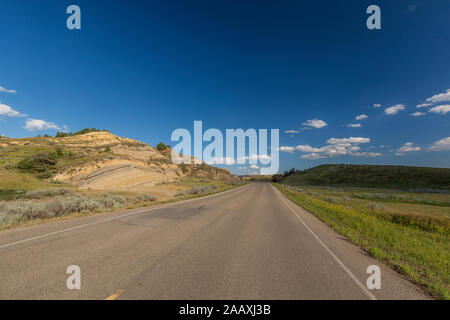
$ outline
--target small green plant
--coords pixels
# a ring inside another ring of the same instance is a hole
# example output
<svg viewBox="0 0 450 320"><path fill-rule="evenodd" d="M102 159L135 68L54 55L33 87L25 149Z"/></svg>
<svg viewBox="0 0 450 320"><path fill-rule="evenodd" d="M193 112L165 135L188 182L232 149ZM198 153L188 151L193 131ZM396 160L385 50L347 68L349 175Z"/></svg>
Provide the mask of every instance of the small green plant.
<svg viewBox="0 0 450 320"><path fill-rule="evenodd" d="M57 162L57 152L51 152L46 154L40 154L36 155L31 158L27 158L22 160L18 163L17 168L23 172L26 172L34 174L38 174L38 178L42 179L46 179L50 178L55 169Z"/></svg>
<svg viewBox="0 0 450 320"><path fill-rule="evenodd" d="M165 144L162 142L161 142L157 144L156 149L160 151L163 151L169 148L170 148L170 146Z"/></svg>
<svg viewBox="0 0 450 320"><path fill-rule="evenodd" d="M56 155L58 158L63 157L63 152L61 148L58 148L55 150L56 154Z"/></svg>

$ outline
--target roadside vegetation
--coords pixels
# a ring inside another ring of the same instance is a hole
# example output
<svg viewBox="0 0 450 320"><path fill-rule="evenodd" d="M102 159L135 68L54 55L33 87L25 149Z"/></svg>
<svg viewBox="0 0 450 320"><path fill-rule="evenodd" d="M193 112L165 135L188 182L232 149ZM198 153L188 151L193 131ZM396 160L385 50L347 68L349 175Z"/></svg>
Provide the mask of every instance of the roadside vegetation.
<svg viewBox="0 0 450 320"><path fill-rule="evenodd" d="M130 200L120 195L111 193L104 193L98 196L90 196L64 188L47 189L39 189L27 192L15 192L15 200L7 201L0 201L0 227L15 225L32 220L59 217L74 213L80 213L99 212L123 207Z"/></svg>
<svg viewBox="0 0 450 320"><path fill-rule="evenodd" d="M155 188L156 192L104 192L92 190L78 190L72 187L55 187L47 189L24 190L6 189L0 189L0 229L23 224L27 224L72 215L83 215L111 211L118 209L128 209L142 207L204 196L231 189L241 185L214 181L209 179L183 178L175 182L169 183L162 183Z"/></svg>
<svg viewBox="0 0 450 320"><path fill-rule="evenodd" d="M450 299L450 195L444 192L439 194L434 188L432 193L396 191L371 188L294 186L285 184L283 179L282 183L273 183L284 195L332 227L338 232L378 259L407 276L410 280L426 289L435 297L439 299Z"/></svg>

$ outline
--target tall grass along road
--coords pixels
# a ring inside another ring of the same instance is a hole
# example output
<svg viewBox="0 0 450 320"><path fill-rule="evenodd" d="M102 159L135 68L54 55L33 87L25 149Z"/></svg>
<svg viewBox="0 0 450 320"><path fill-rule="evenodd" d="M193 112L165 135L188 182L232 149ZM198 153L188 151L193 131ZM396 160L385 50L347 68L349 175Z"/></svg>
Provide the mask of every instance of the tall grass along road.
<svg viewBox="0 0 450 320"><path fill-rule="evenodd" d="M364 189L294 186L274 184L285 196L303 208L307 210L374 257L383 262L413 282L424 288L435 297L441 299L450 299L450 280L449 265L450 259L449 196L445 194L429 194L406 192L383 191L379 189Z"/></svg>

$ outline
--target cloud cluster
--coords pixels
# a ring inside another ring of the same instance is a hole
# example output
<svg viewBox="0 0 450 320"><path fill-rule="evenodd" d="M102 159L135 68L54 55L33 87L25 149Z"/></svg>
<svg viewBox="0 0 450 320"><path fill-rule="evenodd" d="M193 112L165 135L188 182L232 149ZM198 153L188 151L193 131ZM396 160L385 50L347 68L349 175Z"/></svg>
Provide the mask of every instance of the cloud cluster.
<svg viewBox="0 0 450 320"><path fill-rule="evenodd" d="M42 120L38 119L28 119L25 124L24 128L30 131L41 131L49 129L60 130L60 129L56 124Z"/></svg>
<svg viewBox="0 0 450 320"><path fill-rule="evenodd" d="M403 104L399 104L395 105L385 109L385 114L391 115L395 115L401 110L405 110L405 105Z"/></svg>
<svg viewBox="0 0 450 320"><path fill-rule="evenodd" d="M450 112L450 105L439 105L441 106L437 106L430 109L429 112L441 114L445 114L449 112Z"/></svg>
<svg viewBox="0 0 450 320"><path fill-rule="evenodd" d="M416 111L418 112L410 113L411 116L415 116L416 117L425 115L427 113Z"/></svg>
<svg viewBox="0 0 450 320"><path fill-rule="evenodd" d="M450 137L448 137L439 140L433 143L429 149L432 151L450 151Z"/></svg>
<svg viewBox="0 0 450 320"><path fill-rule="evenodd" d="M359 115L355 118L355 119L359 121L360 120L366 119L369 117L367 115L363 114Z"/></svg>
<svg viewBox="0 0 450 320"><path fill-rule="evenodd" d="M279 149L279 151L283 152L292 153L295 151L295 148L290 146L281 146Z"/></svg>
<svg viewBox="0 0 450 320"><path fill-rule="evenodd" d="M412 142L408 142L406 143L396 151L396 155L402 155L407 152L420 151L421 149L420 147L416 146L414 146Z"/></svg>
<svg viewBox="0 0 450 320"><path fill-rule="evenodd" d="M0 103L0 116L17 117L22 116L26 116L25 114L21 114L21 113L11 108L10 106L3 104Z"/></svg>
<svg viewBox="0 0 450 320"><path fill-rule="evenodd" d="M16 92L16 90L11 89L7 89L1 86L0 87L0 92L15 94Z"/></svg>
<svg viewBox="0 0 450 320"><path fill-rule="evenodd" d="M416 108L422 108L432 106L432 103L424 103L416 105Z"/></svg>
<svg viewBox="0 0 450 320"><path fill-rule="evenodd" d="M295 147L288 146L284 146L280 147L280 151L285 152L293 153L295 150L304 153L306 153L300 157L304 159L314 160L324 158L330 158L345 155L349 155L359 157L374 157L383 155L381 153L373 152L360 152L359 144L369 143L371 138L355 137L350 137L348 138L331 138L326 141L326 145L318 148L307 145L299 145Z"/></svg>
<svg viewBox="0 0 450 320"><path fill-rule="evenodd" d="M313 120L308 120L302 124L303 126L313 128L321 128L327 126L327 123L325 121L317 119L311 119Z"/></svg>
<svg viewBox="0 0 450 320"><path fill-rule="evenodd" d="M206 159L205 162L210 165L213 164L220 164L231 165L235 164L235 160L233 158L225 157L215 157L211 159Z"/></svg>
<svg viewBox="0 0 450 320"><path fill-rule="evenodd" d="M27 119L25 123L24 129L32 132L35 131L41 131L51 129L57 130L61 130L59 126L58 126L52 122L48 122L44 120L38 119ZM0 103L0 116L13 117L26 117L27 115L15 110L8 105ZM3 88L5 87L0 86L0 92L11 93L15 94L16 90L9 89ZM63 131L67 132L68 130L67 126L63 125Z"/></svg>
<svg viewBox="0 0 450 320"><path fill-rule="evenodd" d="M363 126L359 123L351 123L346 125L348 126L346 127L353 128L359 128Z"/></svg>
<svg viewBox="0 0 450 320"><path fill-rule="evenodd" d="M450 89L446 89L448 90L446 92L435 95L425 100L428 102L435 103L447 101L450 101Z"/></svg>
<svg viewBox="0 0 450 320"><path fill-rule="evenodd" d="M358 144L370 143L370 138L354 137L350 137L348 138L331 138L327 140L327 143L330 144L341 144L345 143Z"/></svg>

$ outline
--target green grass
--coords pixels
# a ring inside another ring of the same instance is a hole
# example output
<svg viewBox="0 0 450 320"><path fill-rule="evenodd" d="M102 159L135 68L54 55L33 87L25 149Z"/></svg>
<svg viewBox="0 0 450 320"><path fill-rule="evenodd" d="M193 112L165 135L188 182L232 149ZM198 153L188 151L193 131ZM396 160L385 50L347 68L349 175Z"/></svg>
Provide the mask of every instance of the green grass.
<svg viewBox="0 0 450 320"><path fill-rule="evenodd" d="M47 182L39 179L33 174L19 172L18 170L6 170L0 167L0 189L26 190L31 190L43 188L51 188L59 185L53 183Z"/></svg>
<svg viewBox="0 0 450 320"><path fill-rule="evenodd" d="M39 185L38 181L44 182L56 173L65 171L65 170L82 165L89 162L99 161L110 157L110 148L90 148L89 150L72 145L68 146L56 144L55 139L47 138L25 138L21 139L16 139L15 142L19 141L22 144L13 144L7 141L9 145L0 147L0 179L0 189L4 188L11 189L32 189L45 187L45 185ZM25 185L32 180L32 187L21 188L21 185ZM25 183L17 183L21 176ZM10 180L14 185L9 184Z"/></svg>
<svg viewBox="0 0 450 320"><path fill-rule="evenodd" d="M323 186L371 187L392 188L396 189L411 190L429 189L450 191L450 169L442 168L417 167L399 166L367 165L358 165L328 164L315 167L304 171L300 171L286 177L282 180L283 184L296 185Z"/></svg>
<svg viewBox="0 0 450 320"><path fill-rule="evenodd" d="M450 241L449 222L448 218L440 216L436 217L417 215L399 214L382 205L377 204L368 206L371 202L367 200L355 199L351 197L351 192L341 190L341 195L335 190L319 189L310 190L306 188L296 190L291 187L274 184L284 195L332 227L338 232L378 259L407 276L410 280L424 288L436 298L450 300ZM348 196L342 196L345 191Z"/></svg>

